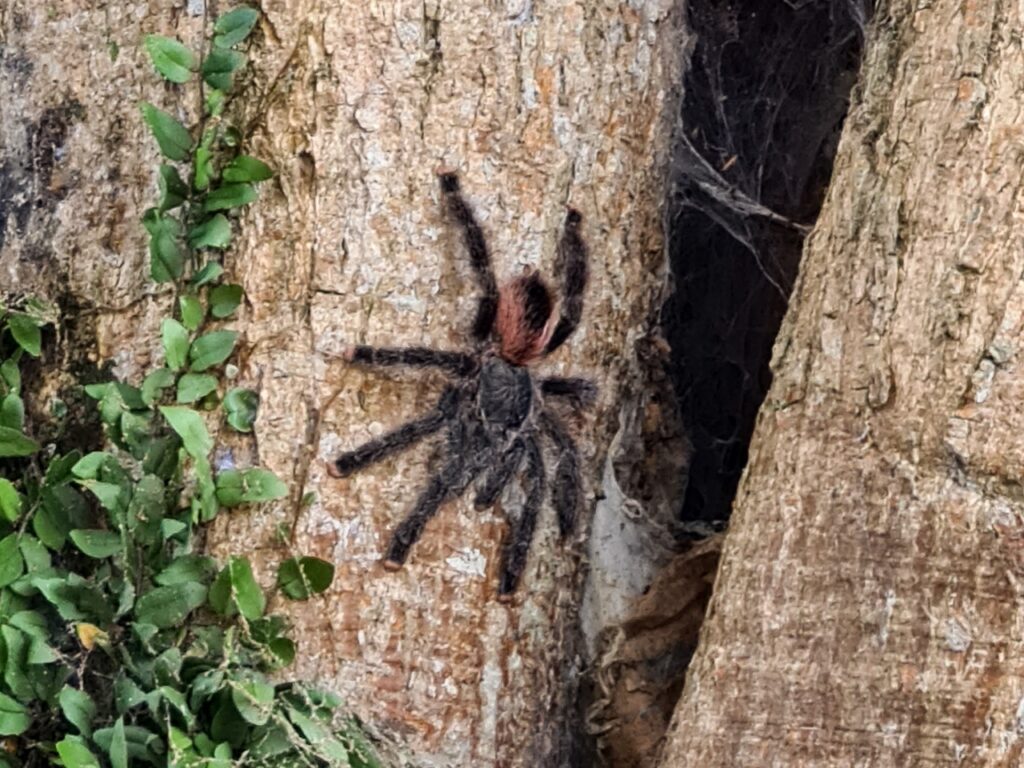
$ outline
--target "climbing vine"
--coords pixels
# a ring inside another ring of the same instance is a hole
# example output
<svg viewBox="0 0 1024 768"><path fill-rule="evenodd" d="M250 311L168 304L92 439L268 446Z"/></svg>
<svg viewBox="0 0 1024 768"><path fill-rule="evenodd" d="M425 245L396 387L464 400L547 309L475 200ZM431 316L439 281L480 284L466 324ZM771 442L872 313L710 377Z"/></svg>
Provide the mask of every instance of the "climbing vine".
<svg viewBox="0 0 1024 768"><path fill-rule="evenodd" d="M25 365L42 354L50 328L60 323L56 309L41 301L9 298L0 309L0 766L11 768L58 765L74 768L281 766L378 766L358 724L340 716L338 698L301 683L278 682L298 651L282 617L266 613L267 600L246 557L232 556L223 564L200 552L204 525L227 510L285 498L287 485L266 468L233 466L230 453L216 450L215 435L252 431L260 403L256 391L232 386L238 332L228 326L245 298L242 286L227 281L220 257L239 226L238 210L258 198L258 184L274 177L270 166L243 151L247 139L230 118L232 79L247 63L242 49L259 19L256 11L243 6L217 18L208 50L200 57L175 39L153 35L144 42L154 68L182 94L194 87L202 95L203 111L197 125L186 127L173 115L145 102L140 109L164 159L158 170L159 200L141 219L149 235L151 279L173 287L173 310L161 323L164 363L136 385L114 380L84 386L103 423L103 451L61 450L42 438L37 407L26 417ZM279 565L277 587L289 599L309 599L330 586L334 566L318 558L290 556ZM54 418L69 416L55 403Z"/></svg>

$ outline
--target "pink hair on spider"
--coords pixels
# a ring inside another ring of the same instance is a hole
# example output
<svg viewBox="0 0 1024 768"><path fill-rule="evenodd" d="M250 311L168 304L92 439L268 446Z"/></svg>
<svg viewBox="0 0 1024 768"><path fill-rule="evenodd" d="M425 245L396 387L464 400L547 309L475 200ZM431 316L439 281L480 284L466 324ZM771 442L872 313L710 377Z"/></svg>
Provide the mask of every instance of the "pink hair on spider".
<svg viewBox="0 0 1024 768"><path fill-rule="evenodd" d="M549 289L537 273L533 272L510 281L500 287L495 327L499 338L499 355L513 365L526 365L540 357L554 330L553 298Z"/></svg>

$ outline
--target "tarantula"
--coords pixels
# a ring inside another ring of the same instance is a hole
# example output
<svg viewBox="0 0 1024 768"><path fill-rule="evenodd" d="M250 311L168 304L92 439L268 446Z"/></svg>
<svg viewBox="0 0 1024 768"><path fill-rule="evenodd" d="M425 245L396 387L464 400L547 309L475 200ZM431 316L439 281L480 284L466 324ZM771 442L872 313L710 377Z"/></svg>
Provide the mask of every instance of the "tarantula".
<svg viewBox="0 0 1024 768"><path fill-rule="evenodd" d="M444 502L459 496L480 476L474 503L478 511L492 506L511 479L523 468L525 503L504 544L497 599L510 600L522 575L548 480L540 443L541 434L549 441L557 458L550 482L552 499L562 537L571 533L582 498L580 462L575 442L548 402L561 402L581 409L596 399L596 386L585 378L533 377L528 366L558 349L573 332L580 321L588 272L586 246L580 234L581 214L569 207L558 249L558 260L563 282L560 314L555 314L553 293L535 270L497 286L489 253L482 231L461 193L455 172L438 171L445 208L460 228L481 295L472 329L473 351L443 351L425 347L398 348L348 347L343 356L350 362L381 366L405 366L440 369L453 377L432 411L338 457L328 465L329 474L340 478L396 453L445 428L446 432L440 465L418 497L412 510L393 534L383 564L389 571L400 568L426 525Z"/></svg>

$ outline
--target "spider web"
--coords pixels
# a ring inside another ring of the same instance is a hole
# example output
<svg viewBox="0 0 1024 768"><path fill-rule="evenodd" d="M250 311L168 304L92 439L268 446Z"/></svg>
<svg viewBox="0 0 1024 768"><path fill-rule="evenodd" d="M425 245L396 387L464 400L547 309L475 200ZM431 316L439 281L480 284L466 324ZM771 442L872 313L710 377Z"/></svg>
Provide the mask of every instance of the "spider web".
<svg viewBox="0 0 1024 768"><path fill-rule="evenodd" d="M671 193L667 213L671 264L676 290L663 309L663 330L672 347L671 372L686 432L695 448L680 519L684 527L726 520L746 458L754 419L770 383L769 356L797 272L803 240L817 217L827 186L850 91L856 80L872 0L691 0L687 18L696 43L684 79L685 95L673 158Z"/></svg>

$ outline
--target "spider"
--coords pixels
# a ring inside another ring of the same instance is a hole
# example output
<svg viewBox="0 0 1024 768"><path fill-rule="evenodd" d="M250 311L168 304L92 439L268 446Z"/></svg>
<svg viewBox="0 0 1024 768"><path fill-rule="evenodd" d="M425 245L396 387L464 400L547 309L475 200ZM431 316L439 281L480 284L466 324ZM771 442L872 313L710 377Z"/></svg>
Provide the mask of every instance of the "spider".
<svg viewBox="0 0 1024 768"><path fill-rule="evenodd" d="M472 351L442 351L427 347L396 348L348 347L343 356L348 362L379 366L404 366L439 369L452 377L432 411L337 457L327 468L332 477L344 477L407 448L435 432L446 430L440 462L405 519L394 532L382 564L389 570L399 570L428 522L445 502L460 496L476 481L475 509L491 508L512 478L522 471L525 502L503 545L497 599L510 601L523 572L547 485L563 539L572 532L582 497L579 457L575 441L550 405L559 402L579 410L595 402L597 387L583 378L535 377L528 366L557 350L570 336L580 321L588 273L587 249L579 231L582 218L578 210L568 208L558 248L558 267L563 280L560 313L556 316L554 295L537 272L530 270L498 287L483 232L462 196L456 173L441 169L438 174L445 209L460 228L480 293L472 332ZM541 447L541 436L551 444L556 462L549 480Z"/></svg>

